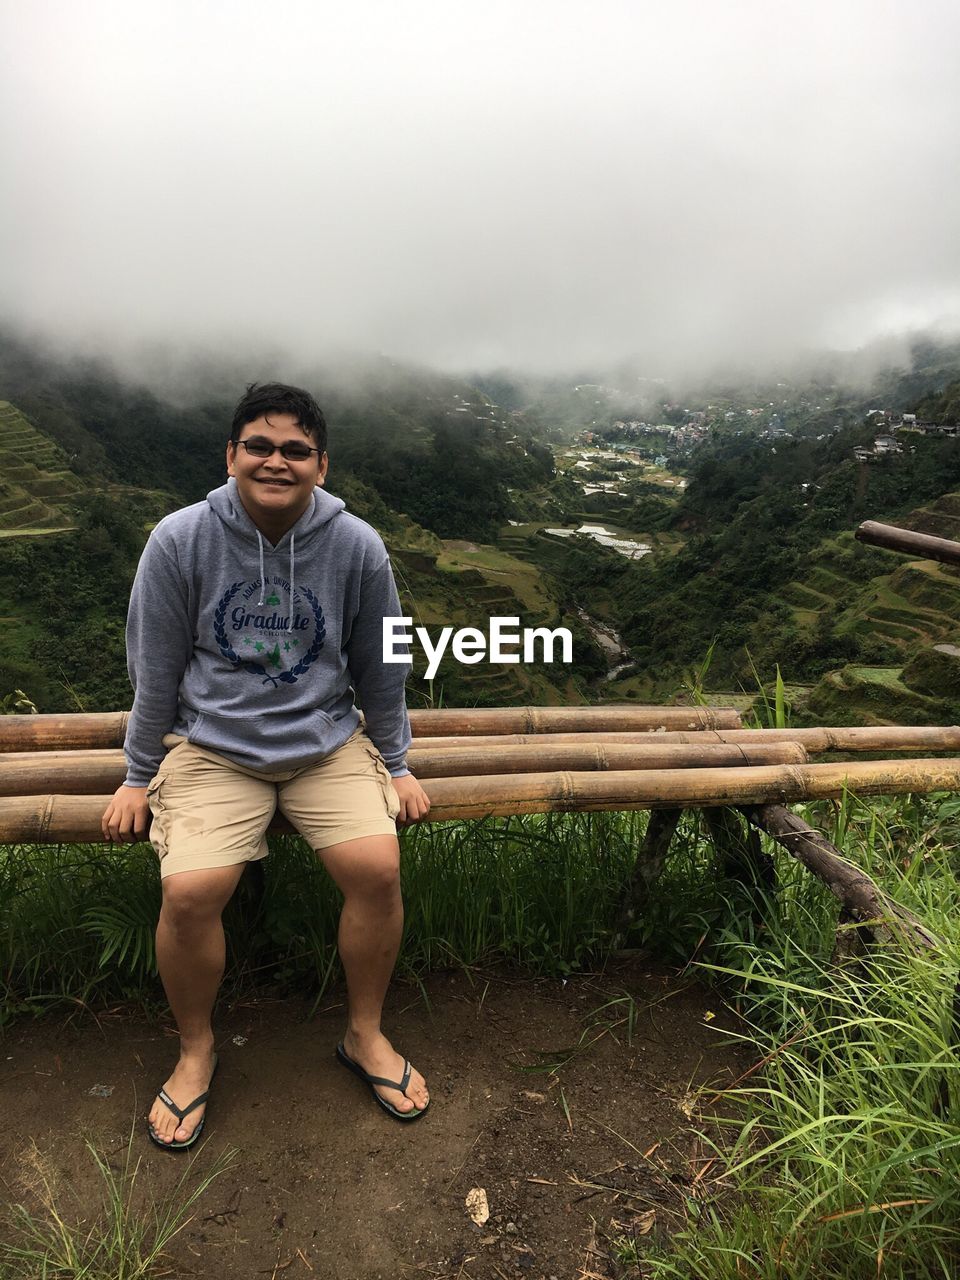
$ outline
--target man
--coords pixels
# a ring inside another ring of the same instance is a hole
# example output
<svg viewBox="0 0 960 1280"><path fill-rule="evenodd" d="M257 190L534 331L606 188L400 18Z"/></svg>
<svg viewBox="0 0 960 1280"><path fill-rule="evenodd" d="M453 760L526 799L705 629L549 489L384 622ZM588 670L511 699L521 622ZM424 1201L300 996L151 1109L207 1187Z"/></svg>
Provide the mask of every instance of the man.
<svg viewBox="0 0 960 1280"><path fill-rule="evenodd" d="M337 940L348 987L348 1024L337 1058L369 1084L376 1101L398 1119L417 1119L430 1103L425 1083L380 1031L381 1009L403 932L396 822L417 821L429 811L429 799L405 766L410 734L403 689L406 667L382 662L382 617L401 613L387 553L378 535L323 489L328 464L324 415L308 392L280 384L252 385L237 407L226 453L228 483L197 503L161 520L149 538L133 585L127 628L128 667L135 694L125 745L128 773L103 816L104 838L116 841L144 838L148 827L160 859L163 901L157 932L157 963L180 1034L180 1059L151 1107L148 1133L158 1145L179 1151L195 1144L203 1127L206 1099L216 1065L211 1016L226 956L221 917L247 862L267 855L265 831L278 805L318 853L345 898Z"/></svg>

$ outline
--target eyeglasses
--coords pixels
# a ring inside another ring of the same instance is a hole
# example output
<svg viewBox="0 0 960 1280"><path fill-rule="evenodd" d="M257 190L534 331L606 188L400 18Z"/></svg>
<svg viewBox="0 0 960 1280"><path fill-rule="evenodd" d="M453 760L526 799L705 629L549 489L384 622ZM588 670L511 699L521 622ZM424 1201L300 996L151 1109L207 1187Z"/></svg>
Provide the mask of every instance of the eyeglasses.
<svg viewBox="0 0 960 1280"><path fill-rule="evenodd" d="M322 455L323 450L315 447L311 447L300 441L287 441L280 445L276 445L266 438L260 437L254 437L249 439L237 441L236 445L242 445L249 455L262 459L270 458L275 452L279 452L285 460L302 462L308 460L312 454Z"/></svg>

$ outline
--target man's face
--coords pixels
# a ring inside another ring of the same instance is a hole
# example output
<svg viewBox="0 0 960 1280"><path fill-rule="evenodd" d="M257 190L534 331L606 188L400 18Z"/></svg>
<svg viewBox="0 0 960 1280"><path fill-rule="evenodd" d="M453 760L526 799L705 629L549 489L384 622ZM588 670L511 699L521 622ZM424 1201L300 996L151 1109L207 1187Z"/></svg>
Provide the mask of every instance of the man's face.
<svg viewBox="0 0 960 1280"><path fill-rule="evenodd" d="M313 438L305 433L294 415L279 413L248 423L243 427L237 444L227 443L227 473L235 478L240 498L247 513L261 531L275 541L300 518L311 502L315 485L323 485L327 469L327 455L311 452L305 460L286 459L278 450L265 457L255 456L244 447L244 442L316 447Z"/></svg>

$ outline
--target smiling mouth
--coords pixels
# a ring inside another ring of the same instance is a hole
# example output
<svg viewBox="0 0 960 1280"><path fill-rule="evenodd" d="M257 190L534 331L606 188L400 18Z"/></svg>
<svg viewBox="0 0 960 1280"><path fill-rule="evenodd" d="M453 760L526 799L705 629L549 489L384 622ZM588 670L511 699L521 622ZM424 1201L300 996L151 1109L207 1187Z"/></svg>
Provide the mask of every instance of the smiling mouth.
<svg viewBox="0 0 960 1280"><path fill-rule="evenodd" d="M290 487L293 483L292 481L272 478L258 478L255 482L265 485L277 487Z"/></svg>

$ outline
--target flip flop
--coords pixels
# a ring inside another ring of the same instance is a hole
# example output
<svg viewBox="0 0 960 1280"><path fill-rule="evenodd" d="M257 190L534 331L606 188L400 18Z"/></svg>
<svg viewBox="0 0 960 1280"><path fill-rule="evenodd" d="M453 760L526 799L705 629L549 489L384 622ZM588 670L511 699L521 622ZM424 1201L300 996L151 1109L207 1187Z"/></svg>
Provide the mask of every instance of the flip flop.
<svg viewBox="0 0 960 1280"><path fill-rule="evenodd" d="M394 1081L368 1073L346 1053L342 1042L337 1045L336 1056L339 1062L370 1086L374 1098L378 1105L394 1118L404 1122L411 1122L423 1116L429 1108L430 1104L420 1109L416 1108L408 1112L401 1111L379 1094L375 1086L379 1085L397 1090L404 1094L410 1080L412 1069L409 1060L405 1061L403 1075L400 1081Z"/></svg>
<svg viewBox="0 0 960 1280"><path fill-rule="evenodd" d="M187 1115L206 1102L209 1096L211 1086L219 1065L218 1058L215 1054L213 1068L207 1090L192 1101L185 1108L180 1108L170 1097L164 1088L159 1089L156 1095L181 1123ZM181 1151L190 1149L198 1141L203 1129L206 1117L205 1113L189 1138L180 1142L165 1142L156 1133L152 1125L147 1122L148 1136L155 1145L166 1151Z"/></svg>

